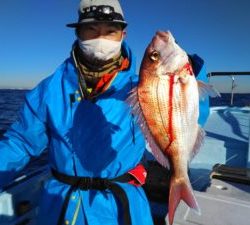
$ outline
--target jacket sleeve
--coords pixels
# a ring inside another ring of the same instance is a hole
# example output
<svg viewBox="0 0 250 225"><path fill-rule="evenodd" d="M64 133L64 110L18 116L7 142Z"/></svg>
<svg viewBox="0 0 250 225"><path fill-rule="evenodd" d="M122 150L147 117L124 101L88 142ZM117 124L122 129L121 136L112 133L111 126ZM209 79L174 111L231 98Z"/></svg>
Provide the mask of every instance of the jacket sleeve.
<svg viewBox="0 0 250 225"><path fill-rule="evenodd" d="M4 135L4 136L0 142L0 188L8 183L15 177L16 173L22 169L29 161L31 157L39 156L42 152L47 146L48 142L46 127L45 111L44 102L41 91L39 86L33 90L26 94L23 106L20 112L17 120L12 125L8 131Z"/></svg>
<svg viewBox="0 0 250 225"><path fill-rule="evenodd" d="M204 60L199 57L199 56L195 54L193 55L189 55L190 58L192 62L194 73L196 77L197 80L200 80L206 83L208 83L208 79L205 66ZM204 100L200 100L199 103L199 116L198 123L202 126L204 126L208 118L210 112L209 103L209 97L207 96Z"/></svg>

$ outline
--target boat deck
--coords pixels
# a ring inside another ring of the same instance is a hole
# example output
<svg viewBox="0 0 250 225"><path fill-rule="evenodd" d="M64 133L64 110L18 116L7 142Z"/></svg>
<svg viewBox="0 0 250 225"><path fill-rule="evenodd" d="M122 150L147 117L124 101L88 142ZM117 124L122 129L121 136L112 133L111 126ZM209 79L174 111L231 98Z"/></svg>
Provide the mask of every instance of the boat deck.
<svg viewBox="0 0 250 225"><path fill-rule="evenodd" d="M206 137L204 145L192 162L190 166L190 179L194 189L196 197L200 207L201 214L199 215L189 209L185 203L181 202L176 211L174 225L194 225L198 224L205 225L246 225L250 224L249 214L250 210L250 149L249 145L250 129L250 107L243 108L235 107L215 107L211 109L211 114L205 127L206 133ZM218 175L217 179L213 178L211 173L215 165L219 169L221 173L215 173Z"/></svg>
<svg viewBox="0 0 250 225"><path fill-rule="evenodd" d="M215 164L224 164L231 167L250 168L250 152L249 148L250 118L250 108L248 107L243 108L237 107L213 107L211 109L209 118L204 128L206 132L205 142L200 151L193 160L190 165L190 169L191 181L195 190L202 191L208 187L209 183L211 170Z"/></svg>

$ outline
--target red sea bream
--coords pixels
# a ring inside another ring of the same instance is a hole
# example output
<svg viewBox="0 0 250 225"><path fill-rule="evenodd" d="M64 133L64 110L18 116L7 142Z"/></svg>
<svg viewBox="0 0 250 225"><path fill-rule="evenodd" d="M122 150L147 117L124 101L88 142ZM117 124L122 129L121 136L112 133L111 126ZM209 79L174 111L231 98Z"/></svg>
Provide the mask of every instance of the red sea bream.
<svg viewBox="0 0 250 225"><path fill-rule="evenodd" d="M133 113L137 115L139 124L146 138L154 156L163 166L169 167L171 171L171 175L169 199L169 210L168 214L169 222L172 225L176 208L181 200L185 201L189 207L199 211L199 208L187 173L188 165L190 161L198 151L203 141L205 134L204 130L198 125L199 109L199 97L202 98L207 94L214 97L218 94L211 86L200 81L197 81L193 72L187 53L177 45L174 38L170 32L157 32L152 41L147 48L140 69L140 77L138 87L134 89L128 101L133 108Z"/></svg>

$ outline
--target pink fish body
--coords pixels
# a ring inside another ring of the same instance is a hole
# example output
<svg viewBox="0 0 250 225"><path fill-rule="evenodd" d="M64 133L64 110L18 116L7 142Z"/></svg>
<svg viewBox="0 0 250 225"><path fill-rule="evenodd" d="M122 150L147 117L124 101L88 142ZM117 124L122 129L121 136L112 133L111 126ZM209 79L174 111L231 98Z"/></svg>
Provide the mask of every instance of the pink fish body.
<svg viewBox="0 0 250 225"><path fill-rule="evenodd" d="M134 113L138 115L138 121L147 140L154 156L160 163L166 167L170 167L172 173L171 175L169 199L169 211L168 215L170 224L173 224L174 214L180 200L185 201L188 206L199 212L199 208L192 189L187 172L188 164L199 149L202 143L205 133L198 123L199 111L199 86L200 88L200 93L207 93L213 96L218 95L210 86L201 82L197 82L187 55L175 42L174 38L170 32L157 32L151 43L146 50L140 69L140 78L138 86L129 97L129 101L133 108Z"/></svg>

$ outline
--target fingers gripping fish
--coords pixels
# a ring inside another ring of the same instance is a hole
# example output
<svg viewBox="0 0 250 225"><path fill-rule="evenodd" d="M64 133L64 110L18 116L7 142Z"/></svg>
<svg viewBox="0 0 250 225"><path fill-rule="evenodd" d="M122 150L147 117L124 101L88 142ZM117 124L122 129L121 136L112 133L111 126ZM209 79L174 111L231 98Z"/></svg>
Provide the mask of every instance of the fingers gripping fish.
<svg viewBox="0 0 250 225"><path fill-rule="evenodd" d="M140 77L138 87L133 90L128 100L133 109L133 113L137 116L139 124L157 161L166 167L170 168L172 173L170 182L169 205L169 211L168 215L170 224L173 224L174 214L180 200L185 201L188 206L199 212L199 208L192 189L187 172L188 164L198 151L201 145L205 135L204 130L198 125L199 109L199 92L202 99L207 94L214 97L219 94L209 85L196 80L186 52L178 46L170 32L157 32L152 41L146 49L140 70Z"/></svg>

